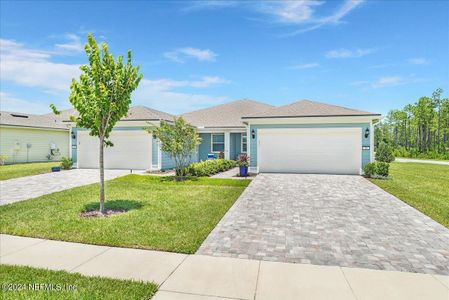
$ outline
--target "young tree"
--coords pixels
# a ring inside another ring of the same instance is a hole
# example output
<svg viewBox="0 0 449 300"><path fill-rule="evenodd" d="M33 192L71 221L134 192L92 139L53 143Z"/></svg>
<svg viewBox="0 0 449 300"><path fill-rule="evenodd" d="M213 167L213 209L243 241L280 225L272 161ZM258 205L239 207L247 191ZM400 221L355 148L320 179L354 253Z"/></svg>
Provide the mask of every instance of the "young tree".
<svg viewBox="0 0 449 300"><path fill-rule="evenodd" d="M79 117L70 119L76 123L77 127L85 128L90 130L89 135L99 137L100 193L100 212L104 214L105 210L104 202L105 198L104 185L104 147L113 145L109 138L110 133L115 124L123 117L127 115L131 101L131 94L137 87L143 75L139 73L139 66L133 67L131 59L131 51L128 51L126 64L123 61L123 56L118 56L117 60L109 53L108 46L104 43L101 44L101 51L93 36L89 33L88 38L88 42L85 46L85 50L89 60L89 64L81 66L82 73L78 81L73 79L70 87L71 93L69 99L74 108L79 112Z"/></svg>
<svg viewBox="0 0 449 300"><path fill-rule="evenodd" d="M148 131L156 136L160 140L162 151L168 153L175 163L176 176L176 180L183 180L186 174L186 167L190 164L192 155L195 151L197 146L201 143L201 139L193 126L188 123L181 117L179 118L174 118L173 123L162 121L159 127L152 127L148 128Z"/></svg>

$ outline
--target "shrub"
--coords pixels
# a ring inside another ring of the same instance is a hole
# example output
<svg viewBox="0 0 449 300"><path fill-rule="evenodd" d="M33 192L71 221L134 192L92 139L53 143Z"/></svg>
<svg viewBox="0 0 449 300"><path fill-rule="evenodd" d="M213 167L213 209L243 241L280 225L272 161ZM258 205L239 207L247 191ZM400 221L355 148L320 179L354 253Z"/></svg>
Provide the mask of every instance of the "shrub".
<svg viewBox="0 0 449 300"><path fill-rule="evenodd" d="M389 163L395 160L394 159L393 153L391 147L387 144L383 142L377 147L377 148L375 156L375 159L380 162L385 162Z"/></svg>
<svg viewBox="0 0 449 300"><path fill-rule="evenodd" d="M383 162L377 162L376 165L376 175L383 177L388 177L389 173L389 163Z"/></svg>
<svg viewBox="0 0 449 300"><path fill-rule="evenodd" d="M389 173L389 163L383 162L371 162L373 163L369 163L363 168L365 176L371 178L384 178L388 177Z"/></svg>
<svg viewBox="0 0 449 300"><path fill-rule="evenodd" d="M72 168L73 164L73 163L72 159L70 159L66 157L62 157L61 159L60 166L62 169L68 170Z"/></svg>
<svg viewBox="0 0 449 300"><path fill-rule="evenodd" d="M374 162L370 163L369 163L363 168L365 176L370 177L374 176L376 172L376 163Z"/></svg>
<svg viewBox="0 0 449 300"><path fill-rule="evenodd" d="M236 162L233 160L217 159L212 160L208 160L190 164L187 168L187 175L190 176L202 177L203 176L210 176L214 174L228 170L236 166Z"/></svg>

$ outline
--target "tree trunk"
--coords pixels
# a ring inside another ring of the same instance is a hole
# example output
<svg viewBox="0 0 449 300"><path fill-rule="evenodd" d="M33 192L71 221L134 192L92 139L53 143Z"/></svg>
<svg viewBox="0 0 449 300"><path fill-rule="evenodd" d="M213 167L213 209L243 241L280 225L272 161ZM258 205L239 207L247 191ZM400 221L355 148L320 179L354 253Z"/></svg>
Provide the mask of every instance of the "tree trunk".
<svg viewBox="0 0 449 300"><path fill-rule="evenodd" d="M104 204L105 200L104 183L104 141L101 137L100 140L100 187L100 211L103 215L105 212L105 208Z"/></svg>

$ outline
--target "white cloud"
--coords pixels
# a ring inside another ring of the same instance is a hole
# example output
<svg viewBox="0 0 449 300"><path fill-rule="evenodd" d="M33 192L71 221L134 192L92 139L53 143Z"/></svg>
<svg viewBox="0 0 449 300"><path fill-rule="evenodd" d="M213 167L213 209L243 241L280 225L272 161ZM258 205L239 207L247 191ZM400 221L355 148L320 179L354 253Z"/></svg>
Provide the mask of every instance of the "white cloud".
<svg viewBox="0 0 449 300"><path fill-rule="evenodd" d="M58 49L68 51L80 52L84 51L84 45L81 41L81 39L78 35L74 34L66 34L65 37L68 41L67 43L55 44L55 47Z"/></svg>
<svg viewBox="0 0 449 300"><path fill-rule="evenodd" d="M1 80L11 81L17 84L30 87L38 87L53 93L68 92L72 78L77 78L80 74L79 65L66 64L62 63L56 63L51 61L52 56L52 52L35 49L27 48L23 45L14 41L1 39L0 42L0 54Z"/></svg>
<svg viewBox="0 0 449 300"><path fill-rule="evenodd" d="M425 58L420 57L416 58L412 58L407 60L407 61L409 64L418 65L425 65L429 63L429 61Z"/></svg>
<svg viewBox="0 0 449 300"><path fill-rule="evenodd" d="M322 1L312 1L305 0L301 1L281 1L271 2L271 9L265 9L265 12L276 16L279 22L294 24L311 24L307 27L301 28L300 29L284 35L285 36L292 36L314 30L326 25L337 25L341 23L341 20L353 10L361 5L365 0L347 0L337 9L330 15L322 17L315 16L315 7L320 6L326 2Z"/></svg>
<svg viewBox="0 0 449 300"><path fill-rule="evenodd" d="M217 54L212 51L208 49L201 49L189 47L184 47L186 48L179 48L173 51L165 52L163 56L171 60L179 63L183 63L187 58L194 58L198 60L199 61L214 61L217 56Z"/></svg>
<svg viewBox="0 0 449 300"><path fill-rule="evenodd" d="M332 50L327 52L325 55L328 58L351 58L362 57L372 53L375 52L375 49L357 49L353 50L345 49L338 49L336 50Z"/></svg>
<svg viewBox="0 0 449 300"><path fill-rule="evenodd" d="M215 1L211 0L209 1L204 0L200 1L196 1L190 2L187 6L182 9L184 11L191 11L209 9L218 9L230 7L235 7L239 5L239 1L225 0L217 0Z"/></svg>
<svg viewBox="0 0 449 300"><path fill-rule="evenodd" d="M153 80L143 79L138 88L133 95L133 105L140 104L146 105L150 107L175 114L181 113L205 107L219 104L225 102L229 98L222 96L215 96L198 93L189 93L173 91L178 88L206 88L216 85L229 83L229 81L220 77L214 76L206 76L198 80L179 80L163 79Z"/></svg>
<svg viewBox="0 0 449 300"><path fill-rule="evenodd" d="M289 69L307 69L316 68L320 66L318 63L314 62L313 63L309 63L294 65L287 68Z"/></svg>
<svg viewBox="0 0 449 300"><path fill-rule="evenodd" d="M349 83L354 86L360 86L366 88L375 88L375 89L379 88L394 87L403 85L414 84L420 83L429 81L427 80L429 79L416 77L415 74L410 74L407 76L386 76L380 77L374 80L360 80Z"/></svg>
<svg viewBox="0 0 449 300"><path fill-rule="evenodd" d="M4 92L0 92L1 106L1 110L5 111L16 112L28 113L33 114L42 114L50 112L49 105L41 102L17 98L8 93Z"/></svg>
<svg viewBox="0 0 449 300"><path fill-rule="evenodd" d="M206 9L220 9L238 7L244 8L269 16L268 21L289 25L301 26L302 28L282 36L292 36L317 29L326 25L337 25L341 23L343 18L355 9L361 6L365 0L346 0L330 14L322 16L317 15L317 8L324 6L327 2L332 3L332 1L306 0L275 0L271 1L193 1L182 10L187 11L196 11Z"/></svg>
<svg viewBox="0 0 449 300"><path fill-rule="evenodd" d="M346 0L340 8L336 10L333 14L327 17L321 19L321 22L325 24L332 23L339 23L343 17L344 17L354 9L361 5L364 1L365 0Z"/></svg>
<svg viewBox="0 0 449 300"><path fill-rule="evenodd" d="M285 23L303 23L311 21L313 17L314 11L314 7L324 3L320 1L309 1L271 1L261 2L258 9L260 12L271 15L275 17L277 21Z"/></svg>
<svg viewBox="0 0 449 300"><path fill-rule="evenodd" d="M390 87L395 86L401 85L406 83L404 79L402 77L398 76L389 76L385 77L382 77L373 82L371 85L374 88Z"/></svg>

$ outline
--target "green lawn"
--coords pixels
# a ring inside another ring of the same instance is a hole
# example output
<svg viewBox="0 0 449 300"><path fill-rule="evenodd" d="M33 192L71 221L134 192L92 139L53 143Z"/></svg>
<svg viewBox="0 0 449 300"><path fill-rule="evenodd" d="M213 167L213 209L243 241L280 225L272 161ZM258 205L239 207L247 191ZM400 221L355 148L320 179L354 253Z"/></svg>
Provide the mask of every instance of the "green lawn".
<svg viewBox="0 0 449 300"><path fill-rule="evenodd" d="M46 162L42 163L26 163L22 164L6 165L0 166L0 180L4 180L21 177L40 174L45 173L51 172L51 167L59 166L59 162Z"/></svg>
<svg viewBox="0 0 449 300"><path fill-rule="evenodd" d="M440 223L449 228L449 166L441 165L418 163L401 163L397 162L390 165L390 173L391 179L384 180L376 179L371 179L371 181L382 188L430 217Z"/></svg>
<svg viewBox="0 0 449 300"><path fill-rule="evenodd" d="M19 266L0 265L0 282L2 286L0 293L0 299L52 299L56 300L63 299L149 299L153 296L157 289L157 285L152 283L146 283L138 281L109 279L110 278L92 277L83 276L77 273L68 273L64 271L53 271L35 268ZM37 284L43 284L38 287Z"/></svg>
<svg viewBox="0 0 449 300"><path fill-rule="evenodd" d="M250 180L200 178L180 183L168 178L153 176L129 175L106 182L107 205L130 209L126 213L105 218L82 218L78 215L86 207L92 207L97 205L99 184L79 187L0 207L0 232L9 234L103 245L140 248L189 253L194 253L203 241L243 191Z"/></svg>

